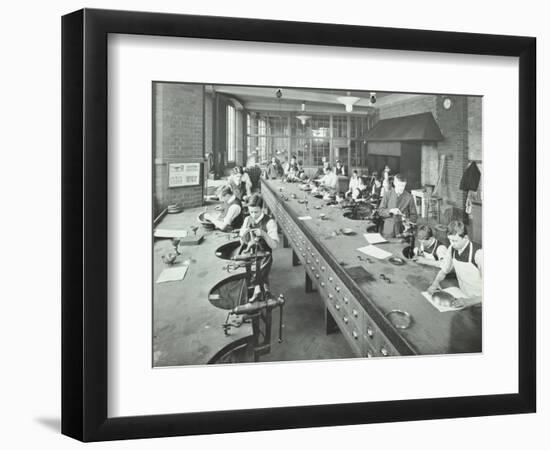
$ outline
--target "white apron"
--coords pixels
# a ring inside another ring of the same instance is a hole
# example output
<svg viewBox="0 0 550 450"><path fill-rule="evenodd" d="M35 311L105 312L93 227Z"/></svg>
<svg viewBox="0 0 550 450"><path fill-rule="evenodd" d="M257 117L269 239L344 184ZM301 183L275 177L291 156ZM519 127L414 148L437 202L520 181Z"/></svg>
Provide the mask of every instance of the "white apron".
<svg viewBox="0 0 550 450"><path fill-rule="evenodd" d="M425 259L432 261L436 261L435 254L437 250L438 246L438 242L436 240L433 251L431 253L425 250L423 246L421 246L421 250Z"/></svg>
<svg viewBox="0 0 550 450"><path fill-rule="evenodd" d="M458 261L453 256L453 266L455 270L460 290L469 298L474 297L481 296L482 292L482 283L480 271L472 262L474 256L473 253L473 245L470 241L469 256L469 261L467 262Z"/></svg>

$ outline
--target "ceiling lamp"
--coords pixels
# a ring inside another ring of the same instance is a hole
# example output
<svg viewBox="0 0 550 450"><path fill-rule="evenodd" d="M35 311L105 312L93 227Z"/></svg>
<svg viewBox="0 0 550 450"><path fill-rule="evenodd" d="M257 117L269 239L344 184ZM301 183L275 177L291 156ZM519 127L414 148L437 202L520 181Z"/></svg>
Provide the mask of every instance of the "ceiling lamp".
<svg viewBox="0 0 550 450"><path fill-rule="evenodd" d="M353 110L353 105L359 101L361 99L358 97L354 97L349 95L349 91L347 96L338 97L337 100L341 103L345 105L345 108L346 112L352 112Z"/></svg>
<svg viewBox="0 0 550 450"><path fill-rule="evenodd" d="M307 120L311 119L311 116L304 114L302 114L295 117L300 120L303 127L306 124ZM305 102L302 102L301 108L302 112L306 113L305 112Z"/></svg>

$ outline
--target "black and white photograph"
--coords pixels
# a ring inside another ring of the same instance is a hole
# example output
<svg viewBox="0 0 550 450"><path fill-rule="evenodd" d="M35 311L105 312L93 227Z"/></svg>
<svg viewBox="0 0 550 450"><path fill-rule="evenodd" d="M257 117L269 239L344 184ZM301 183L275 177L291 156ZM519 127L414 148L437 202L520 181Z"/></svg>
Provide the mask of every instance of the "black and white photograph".
<svg viewBox="0 0 550 450"><path fill-rule="evenodd" d="M550 130L543 115L550 104L550 29L543 2L493 3L468 0L447 7L437 0L322 3L310 0L185 2L132 0L36 2L6 2L2 29L3 143L3 286L2 448L81 449L83 444L116 449L289 450L306 446L321 450L348 447L418 450L513 449L545 448L550 417L550 389L543 389L550 372L547 285L549 238L548 178Z"/></svg>
<svg viewBox="0 0 550 450"><path fill-rule="evenodd" d="M483 224L483 96L446 93L386 92L366 86L362 91L297 87L195 83L172 81L152 81L152 253L152 367L417 356L483 353Z"/></svg>

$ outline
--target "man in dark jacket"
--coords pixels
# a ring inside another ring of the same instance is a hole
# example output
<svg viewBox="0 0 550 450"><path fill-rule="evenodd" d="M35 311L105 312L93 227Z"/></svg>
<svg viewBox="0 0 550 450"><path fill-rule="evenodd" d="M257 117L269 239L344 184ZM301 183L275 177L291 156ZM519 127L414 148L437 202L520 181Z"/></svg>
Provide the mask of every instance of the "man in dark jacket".
<svg viewBox="0 0 550 450"><path fill-rule="evenodd" d="M394 237L403 231L403 218L408 218L411 222L416 223L417 217L417 212L415 202L413 197L405 188L407 181L406 176L397 173L394 177L394 188L384 192L379 208L379 214L383 221L383 227L382 234L388 237Z"/></svg>

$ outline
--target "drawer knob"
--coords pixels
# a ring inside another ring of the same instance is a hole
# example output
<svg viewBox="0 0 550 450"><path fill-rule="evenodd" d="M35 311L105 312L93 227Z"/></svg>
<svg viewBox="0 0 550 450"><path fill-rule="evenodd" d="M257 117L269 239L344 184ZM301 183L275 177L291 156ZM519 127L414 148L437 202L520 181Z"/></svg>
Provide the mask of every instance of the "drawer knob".
<svg viewBox="0 0 550 450"><path fill-rule="evenodd" d="M340 306L341 305L337 304L336 303L335 308L338 312L340 310Z"/></svg>
<svg viewBox="0 0 550 450"><path fill-rule="evenodd" d="M305 257L307 255L304 253L302 253L302 257Z"/></svg>
<svg viewBox="0 0 550 450"><path fill-rule="evenodd" d="M344 323L348 324L349 320L346 315L345 317L344 315L343 319Z"/></svg>
<svg viewBox="0 0 550 450"><path fill-rule="evenodd" d="M353 309L352 312L355 317L358 317L358 311L355 309Z"/></svg>
<svg viewBox="0 0 550 450"><path fill-rule="evenodd" d="M312 265L311 268L312 272L313 271L315 270L315 266Z"/></svg>
<svg viewBox="0 0 550 450"><path fill-rule="evenodd" d="M358 339L358 333L354 330L352 333L352 335L354 339Z"/></svg>
<svg viewBox="0 0 550 450"><path fill-rule="evenodd" d="M325 287L325 283L323 282L321 282L321 287ZM317 277L318 279L318 274Z"/></svg>
<svg viewBox="0 0 550 450"><path fill-rule="evenodd" d="M308 259L306 259L306 263L309 264L311 261ZM302 255L305 257L305 254Z"/></svg>
<svg viewBox="0 0 550 450"><path fill-rule="evenodd" d="M383 347L380 349L380 353L384 356L388 356L389 354L388 350L384 347Z"/></svg>
<svg viewBox="0 0 550 450"><path fill-rule="evenodd" d="M319 274L315 274L315 278L318 279L319 279ZM321 283L322 286L324 286L324 283Z"/></svg>
<svg viewBox="0 0 550 450"><path fill-rule="evenodd" d="M319 264L319 260L317 257L316 262L318 264ZM323 270L325 269L323 268L322 268Z"/></svg>
<svg viewBox="0 0 550 450"><path fill-rule="evenodd" d="M340 287L336 286L335 289L337 292L340 292L341 288L340 290Z"/></svg>
<svg viewBox="0 0 550 450"><path fill-rule="evenodd" d="M367 358L373 358L373 354L369 351L367 351L366 354Z"/></svg>
<svg viewBox="0 0 550 450"><path fill-rule="evenodd" d="M332 282L333 281L333 277L329 277L329 281ZM322 269L324 270L324 266Z"/></svg>
<svg viewBox="0 0 550 450"><path fill-rule="evenodd" d="M346 297L343 298L344 302L344 303L348 304L349 303L349 299Z"/></svg>
<svg viewBox="0 0 550 450"><path fill-rule="evenodd" d="M328 294L328 298L331 300L335 297L331 294Z"/></svg>
<svg viewBox="0 0 550 450"><path fill-rule="evenodd" d="M367 327L367 336L368 334L369 338L373 338L374 332L373 334L373 330L369 327Z"/></svg>

